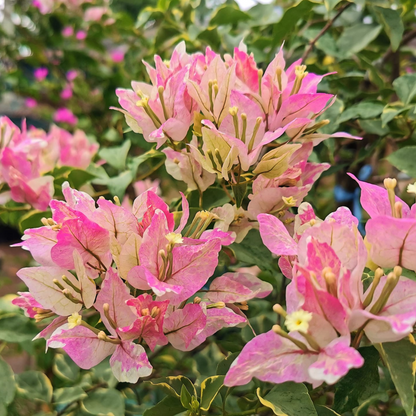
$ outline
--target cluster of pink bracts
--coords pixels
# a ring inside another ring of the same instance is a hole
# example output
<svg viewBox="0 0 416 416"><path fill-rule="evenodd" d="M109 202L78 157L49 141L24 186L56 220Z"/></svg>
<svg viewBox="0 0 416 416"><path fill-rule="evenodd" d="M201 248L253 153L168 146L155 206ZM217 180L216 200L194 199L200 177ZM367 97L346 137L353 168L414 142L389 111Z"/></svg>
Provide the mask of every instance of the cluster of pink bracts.
<svg viewBox="0 0 416 416"><path fill-rule="evenodd" d="M21 130L6 117L0 117L0 185L7 184L10 190L0 194L0 203L4 203L11 199L17 202L23 202L32 205L35 209L46 210L54 194L53 176L44 174L52 171L56 166L68 166L83 169L87 168L98 149L98 144L90 143L84 132L77 130L74 134L53 125L48 133L41 129L31 128L27 130L25 121Z"/></svg>
<svg viewBox="0 0 416 416"><path fill-rule="evenodd" d="M142 344L146 343L152 351L158 345L172 344L177 349L187 351L196 347L221 328L244 324L247 320L241 309L246 309L246 301L254 297L266 297L272 290L272 286L247 273L227 273L213 280L208 290L200 291L216 270L220 248L235 241L232 233L206 229L214 218L213 214L203 211L197 214L187 230L183 233L189 214L186 198L182 199L182 215L179 225L175 227L174 214L169 212L168 206L153 191L146 191L135 200L131 209L120 206L104 199L98 199L98 207L89 195L72 189L66 183L62 189L67 202L51 200L52 218L44 221L45 227L27 230L23 242L18 244L29 250L40 266L21 269L18 274L28 287L31 293L22 293L13 302L39 321L51 317L55 319L37 336L48 339L47 346L55 348L63 348L81 368L91 368L111 354L110 363L117 380L135 382L140 378L149 375L152 369ZM104 325L102 330L90 326L83 319L81 309L87 314L94 310L98 311Z"/></svg>
<svg viewBox="0 0 416 416"><path fill-rule="evenodd" d="M286 381L311 382L315 387L324 382L333 384L352 368L359 367L365 362L356 349L365 335L368 342L377 343L398 341L411 333L416 322L416 282L402 276L403 267L416 272L416 203L410 208L393 193L397 182L393 179L385 179L386 189L357 180L362 190L361 203L371 217L366 226L368 244L364 241L357 229L358 220L344 206L331 214L323 221L316 217L312 207L305 202L300 206L292 227L287 227L274 216L263 214L258 216L263 243L275 254L281 256L279 262L281 270L291 281L286 290L287 312L279 305L274 305L274 310L283 317L288 333L277 324L271 331L256 337L246 345L225 378L225 384L229 386L247 384L253 376L265 381L279 383ZM362 279L365 266L374 270L374 277L369 287L364 291ZM387 272L377 266L392 270Z"/></svg>
<svg viewBox="0 0 416 416"><path fill-rule="evenodd" d="M143 345L151 350L168 343L182 351L192 350L221 328L244 325L248 299L267 296L274 288L246 271L227 273L207 283L214 273L222 246L242 241L250 228L258 226L265 245L278 256L280 269L291 281L286 290L286 310L279 304L273 308L283 319L285 329L277 325L270 332L257 336L246 345L224 379L227 386L246 384L253 377L278 383L285 381L309 382L316 386L323 382L334 383L351 369L363 365L363 360L357 349L363 338L372 343L396 341L410 334L416 321L416 283L401 276L404 268L415 270L416 211L394 196L395 180L386 180L387 190L361 182L363 206L370 215L365 242L357 230L357 221L346 208L341 208L323 221L316 217L311 205L301 203L314 182L329 165L306 162L314 146L329 136L316 131L328 122L316 120L333 101L333 96L315 92L322 76L306 73L298 61L286 69L281 50L263 74L243 44L224 60L208 48L205 54L188 55L182 44L177 47L168 63L155 56L156 69L146 64L152 84L133 82L133 90L116 90L128 125L165 152L167 172L201 194L217 180L231 189L245 183L251 190L247 210L232 204L200 212L189 222L188 202L182 194L182 214L169 212L168 206L151 189L140 194L131 208L100 198L97 204L91 197L64 184L63 191L66 202L51 200L52 219L43 219L44 227L26 230L21 246L29 250L40 266L19 270L18 275L29 288L30 293L24 293L13 301L38 321L54 318L38 336L46 338L48 347L63 348L80 367L89 369L111 354L110 364L118 380L134 382L152 371ZM374 269L374 278L367 290L363 288L362 277L365 266ZM85 319L98 312L102 323L91 327ZM345 133L334 133L335 137L358 138ZM298 207L296 216L289 211L291 207ZM392 269L385 272L377 266Z"/></svg>
<svg viewBox="0 0 416 416"><path fill-rule="evenodd" d="M317 86L324 76L306 72L299 59L286 69L282 49L264 72L258 68L253 56L248 54L244 43L235 49L233 57L226 55L224 59L207 47L206 53L186 54L185 44L181 42L175 49L169 62L162 61L159 56L155 56L155 69L145 62L151 83L132 82L132 90L120 89L116 90L127 123L134 132L142 133L146 141L154 143L166 153L166 169L174 178L186 182L190 190L204 191L218 179L231 188L241 184L253 184L247 212L237 214L254 220L258 214L286 210L289 202L286 198L291 197L289 206L298 206L322 172L329 168L329 164L307 163L314 146L330 136L360 139L347 133L321 134L316 131L329 121L316 119L336 100L332 94L317 93Z"/></svg>

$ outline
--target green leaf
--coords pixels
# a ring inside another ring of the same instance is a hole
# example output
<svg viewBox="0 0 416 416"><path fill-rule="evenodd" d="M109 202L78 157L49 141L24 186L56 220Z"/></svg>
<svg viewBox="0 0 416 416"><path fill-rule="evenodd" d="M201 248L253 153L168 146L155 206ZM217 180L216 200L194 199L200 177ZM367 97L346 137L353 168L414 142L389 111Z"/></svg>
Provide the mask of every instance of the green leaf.
<svg viewBox="0 0 416 416"><path fill-rule="evenodd" d="M218 364L216 372L217 375L226 375L230 367L234 360L238 357L239 353L240 352L234 352L229 355L223 360Z"/></svg>
<svg viewBox="0 0 416 416"><path fill-rule="evenodd" d="M303 0L296 5L287 9L281 19L278 23L274 25L273 30L273 45L276 46L281 44L283 40L287 38L289 33L295 29L297 22L309 13L312 9L314 5L311 1Z"/></svg>
<svg viewBox="0 0 416 416"><path fill-rule="evenodd" d="M388 127L383 127L382 125L382 121L378 119L369 119L365 120L358 120L358 122L360 126L364 131L368 133L373 134L380 136L382 136L386 135L390 131Z"/></svg>
<svg viewBox="0 0 416 416"><path fill-rule="evenodd" d="M30 319L22 315L18 314L11 313L0 316L0 340L13 343L18 343L32 340L37 333L36 328L30 320Z"/></svg>
<svg viewBox="0 0 416 416"><path fill-rule="evenodd" d="M42 225L41 220L43 217L47 218L51 216L50 210L46 212L37 210L33 210L31 211L30 211L20 218L19 224L19 228L22 233L27 229L30 228L37 228L41 226Z"/></svg>
<svg viewBox="0 0 416 416"><path fill-rule="evenodd" d="M370 406L380 401L384 402L388 402L389 398L389 397L386 392L382 392L384 393L378 393L374 395L362 403L354 412L354 416L368 416L368 410Z"/></svg>
<svg viewBox="0 0 416 416"><path fill-rule="evenodd" d="M72 382L76 381L79 375L80 371L79 367L70 359L68 355L64 354L55 354L54 361L52 369L55 375L56 375L63 380Z"/></svg>
<svg viewBox="0 0 416 416"><path fill-rule="evenodd" d="M384 106L381 102L374 102L364 101L357 104L351 106L341 114L337 121L339 123L340 123L356 118L364 119L377 117L383 112Z"/></svg>
<svg viewBox="0 0 416 416"><path fill-rule="evenodd" d="M124 416L125 412L125 405L123 395L118 390L112 389L98 388L88 395L88 396L82 403L84 408L90 413L94 415L107 415L111 413L115 416Z"/></svg>
<svg viewBox="0 0 416 416"><path fill-rule="evenodd" d="M352 26L348 26L343 32L337 42L340 54L345 57L349 57L359 52L363 49L377 37L380 32L382 27L379 25L370 25L359 23Z"/></svg>
<svg viewBox="0 0 416 416"><path fill-rule="evenodd" d="M273 4L264 4L258 3L249 10L250 15L252 20L250 23L251 26L269 25L277 23L281 19L281 14L280 10L276 8ZM257 63L259 61L256 59Z"/></svg>
<svg viewBox="0 0 416 416"><path fill-rule="evenodd" d="M227 195L224 190L219 188L209 187L203 194L202 204L202 208L206 210L223 205L230 201L230 199ZM199 207L199 191L195 190L188 193L187 197L190 207Z"/></svg>
<svg viewBox="0 0 416 416"><path fill-rule="evenodd" d="M186 410L182 405L180 399L175 397L167 396L160 402L156 405L144 411L143 416L173 416L183 412Z"/></svg>
<svg viewBox="0 0 416 416"><path fill-rule="evenodd" d="M383 111L382 116L381 114L382 127L384 127L392 120L398 115L405 111L409 110L412 106L401 107L403 106L398 107L394 107L386 106Z"/></svg>
<svg viewBox="0 0 416 416"><path fill-rule="evenodd" d="M364 365L360 368L350 370L347 375L340 380L336 385L335 395L333 409L339 413L350 411L364 401L376 393L378 389L380 379L378 369L378 364L380 357L378 352L373 346L358 349L364 360Z"/></svg>
<svg viewBox="0 0 416 416"><path fill-rule="evenodd" d="M128 170L115 177L109 178L101 178L93 180L93 184L107 185L108 189L112 196L118 196L121 200L124 196L126 190L129 184L132 182L133 178L131 171Z"/></svg>
<svg viewBox="0 0 416 416"><path fill-rule="evenodd" d="M393 52L397 50L403 37L404 27L400 14L399 10L394 10L390 8L385 8L377 6L374 6L374 10L376 13L377 20L382 24L387 34L390 39L391 47Z"/></svg>
<svg viewBox="0 0 416 416"><path fill-rule="evenodd" d="M51 383L48 377L44 374L38 371L26 371L15 376L19 395L31 400L37 400L49 403L51 402L53 388Z"/></svg>
<svg viewBox="0 0 416 416"><path fill-rule="evenodd" d="M232 187L236 203L237 208L241 208L241 204L246 194L247 190L247 182L243 182L243 183L233 185Z"/></svg>
<svg viewBox="0 0 416 416"><path fill-rule="evenodd" d="M206 379L201 383L201 401L200 408L204 411L208 411L213 401L217 395L224 384L223 384L225 376L221 375L216 375L218 376L213 376Z"/></svg>
<svg viewBox="0 0 416 416"><path fill-rule="evenodd" d="M118 146L105 148L101 148L98 153L98 156L102 158L110 165L116 169L121 171L125 168L127 155L130 149L131 144L130 140L126 140L122 145Z"/></svg>
<svg viewBox="0 0 416 416"><path fill-rule="evenodd" d="M324 3L328 11L330 11L334 9L334 7L342 0L324 0Z"/></svg>
<svg viewBox="0 0 416 416"><path fill-rule="evenodd" d="M211 20L209 25L216 25L218 26L235 24L242 21L246 21L251 19L250 15L242 11L238 8L234 6L226 5L218 8Z"/></svg>
<svg viewBox="0 0 416 416"><path fill-rule="evenodd" d="M257 395L260 401L263 405L272 409L275 415L282 416L297 416L301 415L318 416L305 385L292 382L287 382L275 386L263 399L260 394L260 388L257 389Z"/></svg>
<svg viewBox="0 0 416 416"><path fill-rule="evenodd" d="M186 385L185 386L190 394L196 396L196 392L195 388L193 384L187 377L181 376L172 376L168 377L165 377L157 379L149 380L148 383L161 388L167 394L171 396L179 399L182 389L182 385Z"/></svg>
<svg viewBox="0 0 416 416"><path fill-rule="evenodd" d="M131 171L133 176L135 176L137 172L137 170L141 165L147 161L152 159L153 158L157 158L166 157L163 153L158 151L154 149L152 149L147 152L141 155L134 158L130 161L128 163L128 167Z"/></svg>
<svg viewBox="0 0 416 416"><path fill-rule="evenodd" d="M252 265L257 265L263 270L273 270L273 264L275 263L275 259L273 258L271 253L265 246L262 241L259 231L251 229L244 240L240 243L233 243L230 247L234 252L238 260Z"/></svg>
<svg viewBox="0 0 416 416"><path fill-rule="evenodd" d="M318 416L340 416L338 413L331 409L325 406L319 405L315 405L316 413L317 411Z"/></svg>
<svg viewBox="0 0 416 416"><path fill-rule="evenodd" d="M5 405L4 404L0 402L0 416L8 416L8 411Z"/></svg>
<svg viewBox="0 0 416 416"><path fill-rule="evenodd" d="M416 74L406 74L398 78L393 81L393 86L397 94L401 101L405 104L409 104L416 94Z"/></svg>
<svg viewBox="0 0 416 416"><path fill-rule="evenodd" d="M11 300L10 295L6 295L1 297L0 298L0 313L14 313L19 312L19 310L20 308L15 305L11 303Z"/></svg>
<svg viewBox="0 0 416 416"><path fill-rule="evenodd" d="M192 397L191 395L185 386L185 385L182 384L180 398L181 403L183 407L187 409L191 409L191 405Z"/></svg>
<svg viewBox="0 0 416 416"><path fill-rule="evenodd" d="M414 178L416 178L416 146L406 146L389 155L387 159L391 164L401 171L405 173Z"/></svg>
<svg viewBox="0 0 416 416"><path fill-rule="evenodd" d="M68 183L69 181L71 187L75 189L79 189L81 186L95 178L96 176L91 173L81 169L74 169L69 173L68 178Z"/></svg>
<svg viewBox="0 0 416 416"><path fill-rule="evenodd" d="M377 347L389 371L394 384L402 402L402 405L407 416L412 416L414 407L414 390L415 376L413 372L413 366L416 356L416 346L407 337L399 341L388 343L378 344Z"/></svg>
<svg viewBox="0 0 416 416"><path fill-rule="evenodd" d="M61 388L54 391L53 396L53 400L55 404L66 404L87 398L89 396L85 392L81 387L75 386L77 387L71 387Z"/></svg>
<svg viewBox="0 0 416 416"><path fill-rule="evenodd" d="M10 404L13 400L15 395L16 389L16 385L13 371L9 365L0 357L0 405L4 405L6 406Z"/></svg>

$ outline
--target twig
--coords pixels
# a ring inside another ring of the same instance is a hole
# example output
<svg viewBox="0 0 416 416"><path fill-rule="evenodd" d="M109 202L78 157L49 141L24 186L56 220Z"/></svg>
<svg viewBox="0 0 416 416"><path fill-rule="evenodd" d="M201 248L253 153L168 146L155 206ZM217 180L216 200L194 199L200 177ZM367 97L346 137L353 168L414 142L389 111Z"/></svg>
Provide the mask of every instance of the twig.
<svg viewBox="0 0 416 416"><path fill-rule="evenodd" d="M402 39L398 48L398 50L403 46L405 45L415 38L416 38L416 29L413 29L413 30L407 33ZM383 64L389 60L390 58L395 52L393 52L391 46L390 46L382 58L382 62Z"/></svg>
<svg viewBox="0 0 416 416"><path fill-rule="evenodd" d="M349 7L354 3L352 3L348 2L348 3L341 7L335 16L329 21L327 23L314 39L309 43L309 46L302 56L302 61L304 61L312 50L315 44L319 39L322 36L328 31L338 17Z"/></svg>
<svg viewBox="0 0 416 416"><path fill-rule="evenodd" d="M235 200L231 195L227 189L225 184L223 181L222 184L221 184L226 194L233 203L235 203Z"/></svg>

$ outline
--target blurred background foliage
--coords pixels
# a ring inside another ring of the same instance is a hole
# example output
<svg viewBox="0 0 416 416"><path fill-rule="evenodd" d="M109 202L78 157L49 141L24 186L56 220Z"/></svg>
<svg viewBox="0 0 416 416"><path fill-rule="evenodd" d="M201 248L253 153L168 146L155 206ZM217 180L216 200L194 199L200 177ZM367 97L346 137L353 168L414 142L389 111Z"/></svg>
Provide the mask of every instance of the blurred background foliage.
<svg viewBox="0 0 416 416"><path fill-rule="evenodd" d="M47 128L57 108L67 107L79 118L77 126L103 147L98 157L106 162L101 167L71 176L73 186L87 186L95 192L114 195L133 194L131 183L149 176L162 179L161 188L168 197L177 185L167 176L159 154L142 137L127 130L123 115L108 108L118 105L114 91L119 87L128 87L131 80L148 80L142 59L152 63L154 53L166 60L177 42L185 41L189 53L210 47L221 54L230 53L243 40L264 70L284 41L285 56L289 64L302 57L309 71L321 74L335 73L323 79L319 90L337 95L337 101L323 116L331 121L322 132L347 131L364 138L361 142L330 138L315 148L311 160L331 163L332 167L323 175L307 198L323 217L341 204L350 206L359 218L361 214L355 186L344 173L348 171L376 183L387 175L398 177L401 190L416 178L416 20L414 0L300 1L276 1L268 4L211 0L113 0L106 15L96 21L86 21L83 15L89 4L74 10L61 5L51 13L42 15L28 0L0 0L0 112L18 123L26 117L29 124ZM159 415L168 416L177 414L200 415L303 414L300 409L310 409L308 414L322 416L339 414L323 406L335 403L333 410L346 415L404 415L397 392L388 374L380 380L378 354L369 349L361 353L370 357L365 377L357 370L350 373L348 381L337 388L348 390L348 401L340 401L340 393L328 385L313 393L314 406L309 399L298 399L279 413L267 404L285 396L285 385L275 387L266 400L261 399L272 386L255 381L246 386L227 390L222 384L223 376L238 351L254 335L251 327L228 329L220 332L189 354L162 347L149 357L156 371L150 381L142 380L135 386L116 382L106 362L90 371L79 370L67 356L55 351L44 352L44 340L30 341L38 331L34 324L9 302L10 294L22 289L13 279L16 270L30 261L20 253L2 244L0 253L0 346L0 415ZM275 261L264 247L255 252L243 243L232 248L244 263L234 264L232 253L222 253L219 268L257 265L262 271L262 278L273 283L277 289L265 300L252 301L248 313L253 330L258 333L268 330L276 320L271 308L280 298L284 282ZM7 244L20 236L4 226L9 224L21 231L37 223L45 213L0 211L1 240ZM60 95L67 83L67 73L70 69L78 71L71 98L63 100ZM33 71L40 67L48 68L49 74L43 82L34 80ZM56 188L66 179L70 172L55 172ZM223 203L220 192L208 202L211 208ZM27 106L27 98L36 99L37 107ZM73 28L73 35L63 36L63 29ZM76 39L79 31L85 31L86 39ZM116 51L122 59L113 57Z"/></svg>

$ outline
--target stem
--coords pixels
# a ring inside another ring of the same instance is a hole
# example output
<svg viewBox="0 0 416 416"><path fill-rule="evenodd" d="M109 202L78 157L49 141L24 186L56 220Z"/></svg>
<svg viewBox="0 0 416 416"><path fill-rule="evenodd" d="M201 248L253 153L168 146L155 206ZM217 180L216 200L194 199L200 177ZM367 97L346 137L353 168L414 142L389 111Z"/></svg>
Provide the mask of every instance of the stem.
<svg viewBox="0 0 416 416"><path fill-rule="evenodd" d="M358 349L359 346L362 338L364 334L364 329L367 324L370 321L366 321L357 331L357 332L351 344L352 347L356 349Z"/></svg>
<svg viewBox="0 0 416 416"><path fill-rule="evenodd" d="M227 189L225 184L226 183L222 182L222 186L226 194L230 199L234 204L235 202L235 200L231 195Z"/></svg>
<svg viewBox="0 0 416 416"><path fill-rule="evenodd" d="M302 56L302 61L304 61L312 50L317 41L328 31L338 17L349 7L354 3L348 3L341 7L336 15L329 21L327 23L314 39L309 43L309 46Z"/></svg>

